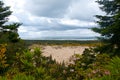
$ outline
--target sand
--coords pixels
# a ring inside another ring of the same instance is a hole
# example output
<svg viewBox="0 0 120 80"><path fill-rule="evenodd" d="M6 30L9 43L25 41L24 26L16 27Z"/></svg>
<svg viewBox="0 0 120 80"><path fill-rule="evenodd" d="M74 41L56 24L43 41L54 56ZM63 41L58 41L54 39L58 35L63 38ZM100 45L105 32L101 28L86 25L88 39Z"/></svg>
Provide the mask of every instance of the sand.
<svg viewBox="0 0 120 80"><path fill-rule="evenodd" d="M58 46L44 46L36 45L32 45L33 48L33 46L36 47L41 47L41 49L43 56L47 56L46 57L51 55L53 59L55 59L57 62L62 63L64 60L65 63L69 62L71 56L75 54L82 54L85 48L89 48L86 46L66 46L68 47L60 46L56 45Z"/></svg>
<svg viewBox="0 0 120 80"><path fill-rule="evenodd" d="M75 54L82 54L85 48L89 48L85 46L75 46L69 47L71 46L67 47L69 46L65 47L61 46L44 46L42 50L44 56L50 56L51 55L53 59L55 59L57 62L62 63L64 60L65 63L69 62L71 56Z"/></svg>

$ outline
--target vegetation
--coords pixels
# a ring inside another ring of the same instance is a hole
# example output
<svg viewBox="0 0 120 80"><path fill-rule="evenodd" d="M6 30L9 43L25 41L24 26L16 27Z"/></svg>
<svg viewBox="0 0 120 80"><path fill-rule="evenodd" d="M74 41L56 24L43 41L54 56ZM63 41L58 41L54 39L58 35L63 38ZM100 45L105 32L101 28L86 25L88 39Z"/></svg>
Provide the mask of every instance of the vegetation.
<svg viewBox="0 0 120 80"><path fill-rule="evenodd" d="M62 80L87 80L91 79L96 80L103 80L101 79L105 78L105 80L112 80L113 78L117 80L119 80L120 79L119 74L120 76L120 68L119 70L120 64L119 62L120 58L118 57L113 57L111 60L111 57L107 54L99 54L95 53L92 49L86 49L82 55L75 55L71 58L73 61L74 62L68 65L63 64L65 63L60 64L58 63L54 60L53 61L51 56L47 57L44 57L41 52L38 48L35 48L33 52L32 52L28 50L23 51L23 53L16 53L15 58L14 64L10 65L6 63L8 61L4 58L5 57L1 58L4 62L3 64L1 60L1 76L0 78L3 80L5 79L10 80L46 80L57 80L55 79ZM5 48L4 46L1 50L1 52L3 48ZM5 54L5 51L4 52Z"/></svg>
<svg viewBox="0 0 120 80"><path fill-rule="evenodd" d="M107 50L104 50L104 52L108 52L113 54L114 52L114 55L119 55L120 53L120 1L118 0L97 0L97 2L101 5L100 9L106 13L106 15L96 15L96 16L99 20L97 22L99 25L99 27L93 28L93 32L94 31L100 34L101 34L102 37L98 38L103 42L104 42L104 46L101 46Z"/></svg>
<svg viewBox="0 0 120 80"><path fill-rule="evenodd" d="M4 4L1 0L0 2L0 43L14 42L18 42L19 40L19 36L17 32L17 28L22 24L18 23L15 23L7 24L8 20L8 16L10 16L12 12L10 10L9 11L10 7L4 7Z"/></svg>
<svg viewBox="0 0 120 80"><path fill-rule="evenodd" d="M99 42L101 41L95 40L88 40L84 41L70 40L25 40L26 44L27 46L28 44L28 46L33 44L46 45L52 45L50 46L55 45L68 46L89 46L91 47L102 44Z"/></svg>
<svg viewBox="0 0 120 80"><path fill-rule="evenodd" d="M85 50L82 55L80 55L76 54L71 57L71 63L67 65L63 62L61 64L52 59L52 56L47 57L43 56L41 51L39 48L35 48L33 52L26 48L25 42L19 39L18 36L17 32L12 31L12 30L17 29L18 24L6 25L3 23L7 22L7 18L11 13L11 11L9 11L9 7L3 7L4 4L0 0L0 30L1 28L0 35L0 80L120 80L120 55L117 55L120 53L118 49L119 49L119 34L115 34L120 32L119 31L119 27L118 25L120 24L118 18L120 17L117 17L119 12L118 11L120 8L116 10L120 4L119 5L119 0L99 0L98 3L103 5L101 8L105 11L110 15L110 17L106 16L105 17L101 16L99 17L101 20L97 22L100 24L100 28L93 28L96 32L100 31L99 33L103 36L102 41L106 41L107 38L107 42L102 43L100 46L97 46L89 49L85 49ZM114 20L116 21L111 24L112 23L106 23L109 22L111 17L114 22ZM66 42L62 41L60 43L56 41L55 44L59 44L64 43ZM74 43L69 41L68 41L69 44ZM102 26L104 22L105 27L102 27ZM117 40L117 42L112 41L110 40ZM112 6L115 6L115 10L114 10ZM115 29L116 33L113 33ZM47 44L48 46L49 42L48 40ZM74 42L77 44L80 42ZM114 55L111 56L112 52ZM111 28L113 32L110 31ZM107 10L109 9L110 11ZM87 42L82 42L85 43Z"/></svg>
<svg viewBox="0 0 120 80"><path fill-rule="evenodd" d="M0 44L5 45L6 45L6 50L5 54L7 58L9 64L10 62L12 64L14 61L14 57L16 52L23 52L21 50L25 49L24 48L25 43L20 39L18 34L17 29L21 24L19 23L11 23L9 22L11 24L8 24L8 17L12 14L12 11L10 11L10 7L6 6L8 7L4 6L4 4L1 0L0 3Z"/></svg>

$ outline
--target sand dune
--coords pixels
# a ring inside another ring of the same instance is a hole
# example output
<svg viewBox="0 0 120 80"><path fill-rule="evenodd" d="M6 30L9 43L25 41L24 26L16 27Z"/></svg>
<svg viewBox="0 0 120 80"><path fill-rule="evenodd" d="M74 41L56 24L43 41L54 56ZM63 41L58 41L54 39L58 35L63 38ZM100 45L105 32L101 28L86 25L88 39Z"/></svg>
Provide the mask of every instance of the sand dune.
<svg viewBox="0 0 120 80"><path fill-rule="evenodd" d="M54 59L58 62L60 63L64 61L66 63L67 63L72 55L77 54L82 54L85 48L89 48L86 46L65 46L67 47L61 46L56 45L58 46L44 46L33 44L35 45L31 45L30 48L35 48L36 47L41 48L43 56L47 56L46 57L51 55L53 59Z"/></svg>
<svg viewBox="0 0 120 80"><path fill-rule="evenodd" d="M74 46L70 47L56 46L44 46L44 48L42 50L44 56L50 56L51 55L53 59L54 59L58 62L64 62L62 61L67 62L68 62L70 57L75 54L82 54L85 48L89 48L85 46Z"/></svg>

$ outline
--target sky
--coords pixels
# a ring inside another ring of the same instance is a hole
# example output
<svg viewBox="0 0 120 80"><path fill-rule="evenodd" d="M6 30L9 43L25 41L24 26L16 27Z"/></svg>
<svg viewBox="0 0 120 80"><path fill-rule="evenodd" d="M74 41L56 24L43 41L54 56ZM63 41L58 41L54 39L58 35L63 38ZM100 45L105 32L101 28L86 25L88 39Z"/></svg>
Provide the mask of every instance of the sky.
<svg viewBox="0 0 120 80"><path fill-rule="evenodd" d="M95 15L100 15L104 13L99 9L99 5L95 2L97 0L3 0L4 4L11 7L10 10L14 12L12 14L9 18L9 21L12 22L19 22L23 24L18 28L18 32L21 38L24 39L40 39L43 37L93 37L98 36L100 35L96 33L91 30L90 28L98 26L95 22L96 20Z"/></svg>

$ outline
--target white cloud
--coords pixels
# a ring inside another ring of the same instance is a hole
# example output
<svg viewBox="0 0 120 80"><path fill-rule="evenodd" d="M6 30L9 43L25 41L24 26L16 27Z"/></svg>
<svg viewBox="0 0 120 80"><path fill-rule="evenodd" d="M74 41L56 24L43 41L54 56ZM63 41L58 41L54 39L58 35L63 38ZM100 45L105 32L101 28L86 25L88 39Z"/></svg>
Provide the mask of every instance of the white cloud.
<svg viewBox="0 0 120 80"><path fill-rule="evenodd" d="M96 4L95 1L96 0L4 0L5 4L11 6L11 11L12 9L13 13L10 17L10 21L12 22L14 22L12 21L24 23L23 24L19 29L19 33L21 38L29 38L27 39L33 38L37 38L45 36L94 36L99 35L86 28L90 28L96 26L97 26L94 21L95 19L93 16L97 14L104 14L99 10L97 2Z"/></svg>
<svg viewBox="0 0 120 80"><path fill-rule="evenodd" d="M62 37L60 38L64 37L68 37L70 38L74 37L72 38L77 37L77 38L84 37L94 37L99 35L90 30L86 29L76 29L78 30L73 30L59 31L37 31L39 32L35 31L37 32L31 31L27 32L23 32L20 36L24 38L22 39L43 39L47 37L52 37L50 38L55 37L53 38L58 37Z"/></svg>
<svg viewBox="0 0 120 80"><path fill-rule="evenodd" d="M25 10L27 10L32 14L36 16L51 17L55 17L53 18L59 17L63 17L63 16L66 12L66 10L71 2L72 0L67 1L65 0L26 0L26 2L25 7L26 5ZM29 1L29 5L28 3Z"/></svg>
<svg viewBox="0 0 120 80"><path fill-rule="evenodd" d="M83 21L94 21L95 18L94 15L99 14L103 14L100 10L97 3L95 1L97 0L74 0L70 6L69 6L67 14L65 14L65 18L66 17L74 19L79 19Z"/></svg>
<svg viewBox="0 0 120 80"><path fill-rule="evenodd" d="M75 19L61 19L60 22L61 24L74 26L87 27L92 27L90 26L94 27L92 26L98 26L94 23L96 22L83 21L82 21Z"/></svg>
<svg viewBox="0 0 120 80"><path fill-rule="evenodd" d="M20 22L16 16L11 15L9 18L9 21L12 22Z"/></svg>

